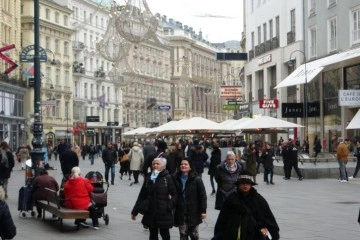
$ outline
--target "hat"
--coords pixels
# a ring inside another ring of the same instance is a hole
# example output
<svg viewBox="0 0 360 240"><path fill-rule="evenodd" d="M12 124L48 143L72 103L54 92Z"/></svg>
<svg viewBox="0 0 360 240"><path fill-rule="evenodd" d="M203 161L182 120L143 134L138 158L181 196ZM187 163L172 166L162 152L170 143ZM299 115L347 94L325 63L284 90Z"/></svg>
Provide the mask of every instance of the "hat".
<svg viewBox="0 0 360 240"><path fill-rule="evenodd" d="M162 141L158 141L157 145L158 149L163 150L167 149L167 145L166 142Z"/></svg>
<svg viewBox="0 0 360 240"><path fill-rule="evenodd" d="M135 141L133 144L133 146L139 146L139 143Z"/></svg>
<svg viewBox="0 0 360 240"><path fill-rule="evenodd" d="M237 181L233 184L237 186L242 183L246 183L250 184L254 186L255 185L256 185L258 184L254 182L254 178L253 177L250 173L249 171L245 170L241 172L237 180Z"/></svg>

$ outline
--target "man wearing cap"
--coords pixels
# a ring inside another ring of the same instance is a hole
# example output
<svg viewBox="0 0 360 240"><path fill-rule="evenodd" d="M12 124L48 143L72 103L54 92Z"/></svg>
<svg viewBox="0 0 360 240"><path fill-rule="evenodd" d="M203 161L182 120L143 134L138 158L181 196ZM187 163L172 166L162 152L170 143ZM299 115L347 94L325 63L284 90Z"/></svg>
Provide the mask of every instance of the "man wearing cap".
<svg viewBox="0 0 360 240"><path fill-rule="evenodd" d="M167 143L165 141L159 140L156 145L157 146L157 150L155 153L148 155L145 159L142 171L143 171L144 177L144 178L147 176L149 167L152 168L152 161L156 158L161 156L167 160L168 160L168 155L166 152L167 147ZM165 166L166 168L166 165Z"/></svg>
<svg viewBox="0 0 360 240"><path fill-rule="evenodd" d="M235 183L237 190L227 198L219 214L215 227L213 240L263 239L268 239L277 240L280 238L279 233L279 227L273 214L267 202L263 196L261 196L253 186L256 184L248 171L243 170Z"/></svg>
<svg viewBox="0 0 360 240"><path fill-rule="evenodd" d="M342 137L339 137L338 140L339 143L336 150L337 154L336 154L339 165L340 175L339 181L342 182L346 182L348 181L346 169L346 165L348 161L349 150L348 145L349 139L345 139L344 142Z"/></svg>

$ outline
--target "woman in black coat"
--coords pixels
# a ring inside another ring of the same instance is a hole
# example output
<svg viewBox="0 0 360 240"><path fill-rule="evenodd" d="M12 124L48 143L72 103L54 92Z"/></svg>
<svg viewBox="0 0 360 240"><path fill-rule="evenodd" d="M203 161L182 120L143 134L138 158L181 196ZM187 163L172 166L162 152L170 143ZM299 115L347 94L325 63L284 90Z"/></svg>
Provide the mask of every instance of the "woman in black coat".
<svg viewBox="0 0 360 240"><path fill-rule="evenodd" d="M5 193L5 198L9 197L8 196L7 193L8 184L8 180L11 176L11 173L13 168L15 164L14 156L7 142L4 141L0 143L0 182L4 189Z"/></svg>
<svg viewBox="0 0 360 240"><path fill-rule="evenodd" d="M210 161L208 173L210 176L210 181L212 189L212 191L211 195L213 195L216 193L215 189L214 178L217 165L219 165L221 162L221 151L219 148L219 144L215 142L214 144L213 142L213 151L211 152L211 156Z"/></svg>
<svg viewBox="0 0 360 240"><path fill-rule="evenodd" d="M280 238L279 233L279 228L272 212L267 202L253 187L257 183L253 182L253 178L248 171L243 171L235 184L237 187L237 191L230 195L225 202L218 217L215 227L213 240L246 240L263 239L266 237L273 240L277 240Z"/></svg>
<svg viewBox="0 0 360 240"><path fill-rule="evenodd" d="M132 220L136 220L136 217L139 213L143 214L142 223L145 226L149 228L150 234L149 240L157 240L159 231L163 240L170 240L170 235L169 230L174 224L173 211L177 201L177 195L173 179L166 169L166 159L161 157L153 159L152 164L152 172L147 176L141 189L137 200L131 214Z"/></svg>
<svg viewBox="0 0 360 240"><path fill-rule="evenodd" d="M16 227L14 224L9 208L7 204L4 200L5 198L5 194L4 190L1 186L0 189L0 235L1 239L13 239L13 238L16 234Z"/></svg>
<svg viewBox="0 0 360 240"><path fill-rule="evenodd" d="M193 154L188 158L191 159L194 165L196 171L199 176L201 177L203 172L204 172L204 165L208 158L208 154L206 152L203 145L196 145L195 148L195 152L194 150Z"/></svg>
<svg viewBox="0 0 360 240"><path fill-rule="evenodd" d="M196 173L193 166L191 160L183 159L180 164L179 171L174 174L175 184L179 200L176 206L175 211L175 226L179 227L180 236L180 240L187 240L189 236L191 240L198 240L199 238L198 226L206 216L207 200L205 187L202 180Z"/></svg>

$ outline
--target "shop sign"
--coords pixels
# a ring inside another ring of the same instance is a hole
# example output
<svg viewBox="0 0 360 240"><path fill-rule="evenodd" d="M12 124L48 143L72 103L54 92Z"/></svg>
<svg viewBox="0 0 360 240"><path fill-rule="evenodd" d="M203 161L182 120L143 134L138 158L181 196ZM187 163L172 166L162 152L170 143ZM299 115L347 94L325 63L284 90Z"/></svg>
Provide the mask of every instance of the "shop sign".
<svg viewBox="0 0 360 240"><path fill-rule="evenodd" d="M281 107L282 117L283 118L299 118L303 117L303 103L282 103Z"/></svg>
<svg viewBox="0 0 360 240"><path fill-rule="evenodd" d="M278 99L260 99L259 102L259 107L262 109L277 109L279 107L279 103Z"/></svg>
<svg viewBox="0 0 360 240"><path fill-rule="evenodd" d="M231 99L232 98L240 98L241 96L241 87L239 86L220 86L220 97L223 98Z"/></svg>
<svg viewBox="0 0 360 240"><path fill-rule="evenodd" d="M237 105L232 105L226 104L228 105L223 105L223 110L226 111L233 111L237 109Z"/></svg>
<svg viewBox="0 0 360 240"><path fill-rule="evenodd" d="M258 64L259 66L270 62L272 61L272 54L268 54L268 55L262 57L258 59Z"/></svg>
<svg viewBox="0 0 360 240"><path fill-rule="evenodd" d="M339 90L339 106L360 106L360 90L358 89L353 89L349 90Z"/></svg>

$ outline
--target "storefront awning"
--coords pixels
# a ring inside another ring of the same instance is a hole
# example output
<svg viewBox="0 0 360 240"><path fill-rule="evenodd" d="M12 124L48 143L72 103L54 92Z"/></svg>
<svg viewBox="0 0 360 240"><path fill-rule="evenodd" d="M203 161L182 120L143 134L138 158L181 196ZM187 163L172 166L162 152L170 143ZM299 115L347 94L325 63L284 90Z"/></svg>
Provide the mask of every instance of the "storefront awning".
<svg viewBox="0 0 360 240"><path fill-rule="evenodd" d="M360 58L360 48L356 48L358 49L354 49L336 54L326 57L301 65L274 88L274 89L291 86L308 83L312 81L325 67L333 64L344 63L348 60L351 60L356 58ZM306 69L306 75L305 72L305 67Z"/></svg>

